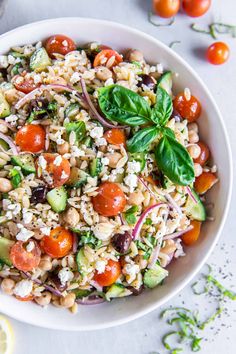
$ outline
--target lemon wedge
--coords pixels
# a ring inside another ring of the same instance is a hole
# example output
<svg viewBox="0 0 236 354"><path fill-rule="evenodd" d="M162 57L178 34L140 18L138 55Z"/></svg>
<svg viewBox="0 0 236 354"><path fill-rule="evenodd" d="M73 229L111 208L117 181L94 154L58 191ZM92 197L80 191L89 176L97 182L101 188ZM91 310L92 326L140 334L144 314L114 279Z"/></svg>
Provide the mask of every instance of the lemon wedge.
<svg viewBox="0 0 236 354"><path fill-rule="evenodd" d="M8 319L1 315L0 316L0 354L11 354L13 353L14 339L14 334L13 329Z"/></svg>

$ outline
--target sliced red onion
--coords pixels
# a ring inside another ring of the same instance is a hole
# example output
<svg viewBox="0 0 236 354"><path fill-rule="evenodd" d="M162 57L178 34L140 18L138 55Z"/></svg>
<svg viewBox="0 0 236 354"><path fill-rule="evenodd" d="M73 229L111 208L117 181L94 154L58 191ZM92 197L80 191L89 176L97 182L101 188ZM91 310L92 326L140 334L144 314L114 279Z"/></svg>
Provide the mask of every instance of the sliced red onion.
<svg viewBox="0 0 236 354"><path fill-rule="evenodd" d="M166 234L163 238L163 240L173 239L177 238L181 236L187 232L191 230L192 230L193 226L190 226L184 230L177 232L167 235Z"/></svg>
<svg viewBox="0 0 236 354"><path fill-rule="evenodd" d="M192 192L191 188L188 186L186 186L186 191L189 196L193 201L193 202L197 204L198 203Z"/></svg>
<svg viewBox="0 0 236 354"><path fill-rule="evenodd" d="M169 259L166 265L167 266L170 264L174 256L174 253L176 252L171 252L173 253L169 254L168 253Z"/></svg>
<svg viewBox="0 0 236 354"><path fill-rule="evenodd" d="M21 272L29 279L33 281L34 283L44 287L47 290L55 295L59 297L62 297L63 296L61 292L58 290L49 285L44 283L38 279L32 279L32 277L30 273L28 272L23 272L25 271Z"/></svg>
<svg viewBox="0 0 236 354"><path fill-rule="evenodd" d="M19 109L23 106L29 101L35 97L36 95L41 93L42 92L41 87L39 88L37 88L32 91L31 92L27 94L22 98L15 104L15 108L18 110Z"/></svg>
<svg viewBox="0 0 236 354"><path fill-rule="evenodd" d="M106 299L100 298L91 298L87 297L82 299L78 299L75 301L79 304L84 305L95 305L100 304L106 301L104 300Z"/></svg>
<svg viewBox="0 0 236 354"><path fill-rule="evenodd" d="M153 205L147 208L141 215L133 230L132 234L132 238L135 239L139 236L142 226L145 221L145 220L150 213L155 209L159 208L163 206L168 206L167 204L163 203L159 203L154 205Z"/></svg>
<svg viewBox="0 0 236 354"><path fill-rule="evenodd" d="M142 183L149 193L156 199L156 195L154 193L148 186L143 179L143 177L142 179L139 175L138 177L138 180Z"/></svg>
<svg viewBox="0 0 236 354"><path fill-rule="evenodd" d="M122 225L124 225L125 224L124 219L121 212L120 214L119 212L119 217Z"/></svg>
<svg viewBox="0 0 236 354"><path fill-rule="evenodd" d="M9 146L11 150L14 155L18 155L18 150L15 144L11 138L0 132L0 139L4 140Z"/></svg>
<svg viewBox="0 0 236 354"><path fill-rule="evenodd" d="M87 91L86 85L84 79L81 78L80 81L83 94L83 97L88 105L91 112L91 115L96 119L103 125L108 128L116 128L125 129L126 127L127 126L123 126L115 125L110 123L99 114L91 100L89 95Z"/></svg>
<svg viewBox="0 0 236 354"><path fill-rule="evenodd" d="M162 237L158 239L158 241L157 245L153 250L149 260L148 268L150 269L151 268L155 265L159 255L161 247L163 237Z"/></svg>
<svg viewBox="0 0 236 354"><path fill-rule="evenodd" d="M164 195L166 199L172 206L177 212L181 217L183 214L180 207L178 205L170 195L170 194L165 193L167 194Z"/></svg>

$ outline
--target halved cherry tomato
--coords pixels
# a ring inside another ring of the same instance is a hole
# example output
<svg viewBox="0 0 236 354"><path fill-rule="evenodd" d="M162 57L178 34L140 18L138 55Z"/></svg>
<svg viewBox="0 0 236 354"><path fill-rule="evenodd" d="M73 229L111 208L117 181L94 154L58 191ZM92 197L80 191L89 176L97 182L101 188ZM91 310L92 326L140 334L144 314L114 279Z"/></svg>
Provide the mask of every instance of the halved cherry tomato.
<svg viewBox="0 0 236 354"><path fill-rule="evenodd" d="M207 12L211 5L211 0L183 0L182 5L184 10L188 16L193 17L199 17L203 15Z"/></svg>
<svg viewBox="0 0 236 354"><path fill-rule="evenodd" d="M214 173L208 172L203 172L200 176L196 178L194 185L194 187L197 193L199 194L203 194L207 192L218 180Z"/></svg>
<svg viewBox="0 0 236 354"><path fill-rule="evenodd" d="M20 147L21 151L26 151L35 153L39 152L45 148L45 142L46 134L44 128L40 125L29 124L24 126L17 131L15 139L16 144Z"/></svg>
<svg viewBox="0 0 236 354"><path fill-rule="evenodd" d="M201 105L197 98L194 96L192 94L190 100L187 100L184 93L182 92L175 97L174 102L174 107L177 112L184 118L188 120L189 122L193 122L197 120L199 117L201 113Z"/></svg>
<svg viewBox="0 0 236 354"><path fill-rule="evenodd" d="M99 187L97 191L99 193L94 197L92 199L94 210L103 216L115 216L122 212L126 204L126 199L124 194L121 188L120 187L117 183L109 182L103 182Z"/></svg>
<svg viewBox="0 0 236 354"><path fill-rule="evenodd" d="M153 7L154 13L161 17L165 18L169 18L175 16L178 12L180 8L180 0L153 0Z"/></svg>
<svg viewBox="0 0 236 354"><path fill-rule="evenodd" d="M105 132L104 137L107 141L109 144L118 145L122 145L120 144L126 145L126 136L124 130L118 129L116 127Z"/></svg>
<svg viewBox="0 0 236 354"><path fill-rule="evenodd" d="M35 297L31 294L25 297L21 297L16 295L15 298L20 301L23 302L32 301L34 298Z"/></svg>
<svg viewBox="0 0 236 354"><path fill-rule="evenodd" d="M207 145L200 141L196 144L200 147L201 151L199 157L194 159L194 162L200 164L202 167L208 160L210 155L210 151Z"/></svg>
<svg viewBox="0 0 236 354"><path fill-rule="evenodd" d="M47 163L45 169L41 168L42 177L45 181L50 187L58 187L63 185L66 183L70 176L70 163L65 158L61 157L61 155L49 153L43 153L41 155ZM39 158L36 162L37 170L41 167L39 166L40 156ZM55 161L58 156L60 160L59 163L55 163Z"/></svg>
<svg viewBox="0 0 236 354"><path fill-rule="evenodd" d="M41 252L36 241L32 241L34 242L34 248L29 253L26 248L26 244L21 241L17 241L12 247L10 251L10 258L15 268L16 268L22 271L30 271L37 267L39 265L41 257Z"/></svg>
<svg viewBox="0 0 236 354"><path fill-rule="evenodd" d="M76 45L74 41L70 38L64 35L58 34L57 34L48 38L45 43L45 47L47 52L51 58L54 58L54 54L56 53L60 54L65 55L72 51L76 50Z"/></svg>
<svg viewBox="0 0 236 354"><path fill-rule="evenodd" d="M30 93L32 91L38 87L41 85L39 84L35 84L33 79L32 78L28 78L28 79L23 76L19 75L17 75L13 77L12 82L16 89L26 94Z"/></svg>
<svg viewBox="0 0 236 354"><path fill-rule="evenodd" d="M121 273L121 266L119 262L114 260L110 259L107 264L104 272L99 274L97 271L95 272L94 279L100 286L109 286L116 282L116 281L119 277Z"/></svg>
<svg viewBox="0 0 236 354"><path fill-rule="evenodd" d="M225 63L228 59L230 54L230 50L227 44L223 42L216 42L214 43L208 47L207 52L207 59L211 64L216 65L220 65Z"/></svg>
<svg viewBox="0 0 236 354"><path fill-rule="evenodd" d="M41 247L44 252L53 258L61 258L67 255L71 251L73 242L73 237L72 233L68 230L64 228L59 226L60 227L57 227L51 231L49 236L44 236L41 241L40 244Z"/></svg>
<svg viewBox="0 0 236 354"><path fill-rule="evenodd" d="M182 240L185 245L189 246L196 242L198 239L200 234L201 226L201 222L194 220L189 224L193 227L190 231L189 231L182 235Z"/></svg>
<svg viewBox="0 0 236 354"><path fill-rule="evenodd" d="M115 58L114 63L113 61L112 65L109 65L110 68L117 65L121 62L123 61L123 59L121 55L117 52L111 49L104 49L97 54L94 60L93 66L96 67L96 66L105 65L107 64L108 60L114 56Z"/></svg>

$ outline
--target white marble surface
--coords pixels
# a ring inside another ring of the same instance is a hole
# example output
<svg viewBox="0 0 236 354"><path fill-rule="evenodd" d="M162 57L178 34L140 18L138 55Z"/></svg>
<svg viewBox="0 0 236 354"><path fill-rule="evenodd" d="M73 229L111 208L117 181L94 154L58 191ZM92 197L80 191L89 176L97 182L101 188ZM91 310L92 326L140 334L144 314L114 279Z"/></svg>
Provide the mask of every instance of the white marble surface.
<svg viewBox="0 0 236 354"><path fill-rule="evenodd" d="M156 28L147 22L147 13L150 8L150 1L146 0L13 0L6 0L4 13L0 20L0 34L21 25L38 20L55 17L74 16L92 17L117 21L142 30L158 38L167 44L174 40L181 40L181 44L175 47L176 51L193 66L209 87L222 111L228 130L234 157L236 153L236 141L235 137L236 123L236 107L235 103L236 85L236 39L224 38L231 46L231 58L229 62L221 67L214 67L206 63L203 54L204 48L212 42L210 37L193 33L188 27L192 20L180 14L174 26L170 28ZM83 354L107 354L111 352L115 354L150 354L151 352L166 353L161 346L160 336L170 329L159 320L160 309L152 313L129 324L114 328L96 332L72 333L46 330L34 327L12 320L16 335L15 354ZM228 316L224 315L216 321L214 329L209 328L204 335L209 340L203 344L202 354L232 354L236 353L235 331L236 327L236 302L227 302ZM224 283L236 287L236 277L235 273L236 265L236 237L235 232L236 222L235 213L236 191L234 187L233 193L232 206L219 243L209 261L216 265L216 269L225 266L225 273L233 273L231 277L225 278ZM236 4L235 0L213 0L213 7L210 13L197 21L202 24L207 23L214 18L234 23L235 19ZM191 289L187 288L171 304L181 305L183 298L187 307L209 308L209 304L204 297L199 299L192 295ZM189 348L183 353L190 353ZM220 327L221 331L216 333Z"/></svg>

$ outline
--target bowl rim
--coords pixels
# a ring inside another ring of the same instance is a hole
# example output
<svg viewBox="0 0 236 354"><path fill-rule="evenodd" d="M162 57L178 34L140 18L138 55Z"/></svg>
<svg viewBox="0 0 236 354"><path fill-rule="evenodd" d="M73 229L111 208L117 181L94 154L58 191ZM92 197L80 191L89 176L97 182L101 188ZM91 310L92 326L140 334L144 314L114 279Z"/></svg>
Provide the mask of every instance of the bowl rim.
<svg viewBox="0 0 236 354"><path fill-rule="evenodd" d="M212 252L218 241L225 223L228 213L232 195L233 175L233 163L229 137L224 122L223 117L214 98L206 85L201 78L189 64L178 54L161 41L142 31L120 23L115 21L96 19L97 18L77 17L60 17L31 22L25 25L19 26L0 35L0 41L4 38L15 33L20 30L29 28L33 26L59 22L57 23L68 21L92 22L99 26L100 25L106 25L118 29L116 30L122 29L130 32L150 41L151 41L165 51L186 68L199 84L205 91L211 103L217 114L220 125L224 136L229 163L228 179L229 181L226 203L222 218L214 239L211 245L196 268L180 282L176 289L171 292L155 303L146 306L145 309L139 311L133 314L117 320L111 320L108 322L97 325L87 325L82 328L76 326L68 327L65 325L56 323L52 324L43 323L43 321L39 322L33 317L30 319L24 319L17 311L13 316L12 312L7 309L1 309L1 312L19 321L40 327L57 330L76 331L86 331L103 329L118 326L129 322L148 314L163 305L178 294L196 275L206 262Z"/></svg>

